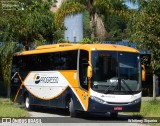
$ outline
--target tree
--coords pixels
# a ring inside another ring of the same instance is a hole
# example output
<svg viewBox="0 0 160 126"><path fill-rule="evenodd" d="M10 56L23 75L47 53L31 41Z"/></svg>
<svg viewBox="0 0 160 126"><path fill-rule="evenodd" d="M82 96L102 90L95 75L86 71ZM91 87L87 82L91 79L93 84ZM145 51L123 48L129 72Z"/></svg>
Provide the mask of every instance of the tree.
<svg viewBox="0 0 160 126"><path fill-rule="evenodd" d="M121 41L125 39L127 39L127 37L128 37L126 32L127 26L127 21L129 21L129 19L124 18L121 16L115 14L111 14L113 15L110 15L104 18L105 19L105 23L107 27L106 28L107 33L106 36L106 41L110 41L114 42L117 41Z"/></svg>
<svg viewBox="0 0 160 126"><path fill-rule="evenodd" d="M89 15L88 11L84 11L83 16L83 37L86 38L90 38L91 36L91 31L90 24Z"/></svg>
<svg viewBox="0 0 160 126"><path fill-rule="evenodd" d="M82 40L77 43L82 44L100 44L100 42L95 40L92 40L88 38L83 38Z"/></svg>
<svg viewBox="0 0 160 126"><path fill-rule="evenodd" d="M17 50L18 49L15 42L6 42L0 49L0 60L2 75L4 85L6 89L4 90L7 90L7 97L11 96L10 95L10 85L11 73L12 61L13 55Z"/></svg>
<svg viewBox="0 0 160 126"><path fill-rule="evenodd" d="M65 16L72 14L74 14L82 12L85 10L87 10L89 13L90 22L91 32L91 38L93 38L97 37L99 41L101 41L105 39L105 35L106 31L105 30L105 26L103 20L103 15L106 14L119 13L123 13L123 11L127 9L127 8L124 3L124 0L88 0L65 0L57 12L55 16L56 18L57 23L57 27L60 27L62 22L64 21Z"/></svg>
<svg viewBox="0 0 160 126"><path fill-rule="evenodd" d="M155 78L158 73L159 73L160 67L160 14L160 1L158 0L148 0L146 1L144 0L145 5L143 4L144 6L140 8L140 10L134 15L134 19L132 35L132 41L137 42L139 48L147 51L151 53L151 61L150 65L152 69L153 77L153 98L155 101L156 97Z"/></svg>
<svg viewBox="0 0 160 126"><path fill-rule="evenodd" d="M62 37L61 36L62 29L56 28L55 26L54 15L50 10L51 3L50 1L38 0L31 0L27 1L23 0L18 0L21 1L21 6L17 6L19 7L18 10L5 10L1 9L2 14L2 17L0 17L0 21L2 22L0 25L0 37L1 41L12 41L21 42L26 48L28 51L30 44L31 46L34 42L44 44L43 42L47 41L48 42L52 42L57 40ZM38 45L40 44L35 44Z"/></svg>

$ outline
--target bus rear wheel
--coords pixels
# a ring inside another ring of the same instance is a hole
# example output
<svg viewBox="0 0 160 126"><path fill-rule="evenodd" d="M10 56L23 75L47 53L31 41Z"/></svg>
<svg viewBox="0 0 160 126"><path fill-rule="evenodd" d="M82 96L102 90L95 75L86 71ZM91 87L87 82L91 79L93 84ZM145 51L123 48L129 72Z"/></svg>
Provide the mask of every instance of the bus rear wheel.
<svg viewBox="0 0 160 126"><path fill-rule="evenodd" d="M77 115L76 111L74 107L73 99L71 98L69 103L69 107L70 117L76 117Z"/></svg>
<svg viewBox="0 0 160 126"><path fill-rule="evenodd" d="M30 105L30 100L29 96L26 96L25 99L25 109L30 110L32 110L33 106L32 108L32 105Z"/></svg>

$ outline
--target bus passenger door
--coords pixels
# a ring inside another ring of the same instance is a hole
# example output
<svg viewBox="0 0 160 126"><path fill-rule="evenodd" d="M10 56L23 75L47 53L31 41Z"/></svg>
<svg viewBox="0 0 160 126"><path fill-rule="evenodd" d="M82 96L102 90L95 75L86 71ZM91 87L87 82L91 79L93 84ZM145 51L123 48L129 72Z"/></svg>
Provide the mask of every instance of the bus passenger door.
<svg viewBox="0 0 160 126"><path fill-rule="evenodd" d="M89 58L89 54L88 51L82 50L80 50L79 65L79 88L80 86L79 90L80 90L78 94L80 98L81 101L81 105L82 103L84 109L87 111L88 107L89 93L88 94L89 90L89 85L87 75L87 70L89 65L88 62Z"/></svg>

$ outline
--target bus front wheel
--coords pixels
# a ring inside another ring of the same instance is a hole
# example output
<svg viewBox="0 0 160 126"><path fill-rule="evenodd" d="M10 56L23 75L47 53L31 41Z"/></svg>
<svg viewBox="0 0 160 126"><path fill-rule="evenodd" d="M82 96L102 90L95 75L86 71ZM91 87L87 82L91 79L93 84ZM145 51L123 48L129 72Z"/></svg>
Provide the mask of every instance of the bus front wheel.
<svg viewBox="0 0 160 126"><path fill-rule="evenodd" d="M76 112L74 106L73 99L71 98L69 105L70 118L71 117L76 117Z"/></svg>
<svg viewBox="0 0 160 126"><path fill-rule="evenodd" d="M119 117L118 116L118 112L111 112L110 115L110 117L115 118Z"/></svg>

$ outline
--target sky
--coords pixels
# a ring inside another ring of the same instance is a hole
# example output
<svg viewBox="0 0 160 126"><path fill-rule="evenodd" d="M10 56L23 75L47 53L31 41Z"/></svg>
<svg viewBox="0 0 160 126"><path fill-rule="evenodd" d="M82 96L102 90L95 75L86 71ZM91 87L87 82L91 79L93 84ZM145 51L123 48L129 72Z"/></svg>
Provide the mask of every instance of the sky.
<svg viewBox="0 0 160 126"><path fill-rule="evenodd" d="M135 4L129 3L131 2L126 2L126 4L129 8L133 9L137 9L138 6Z"/></svg>

